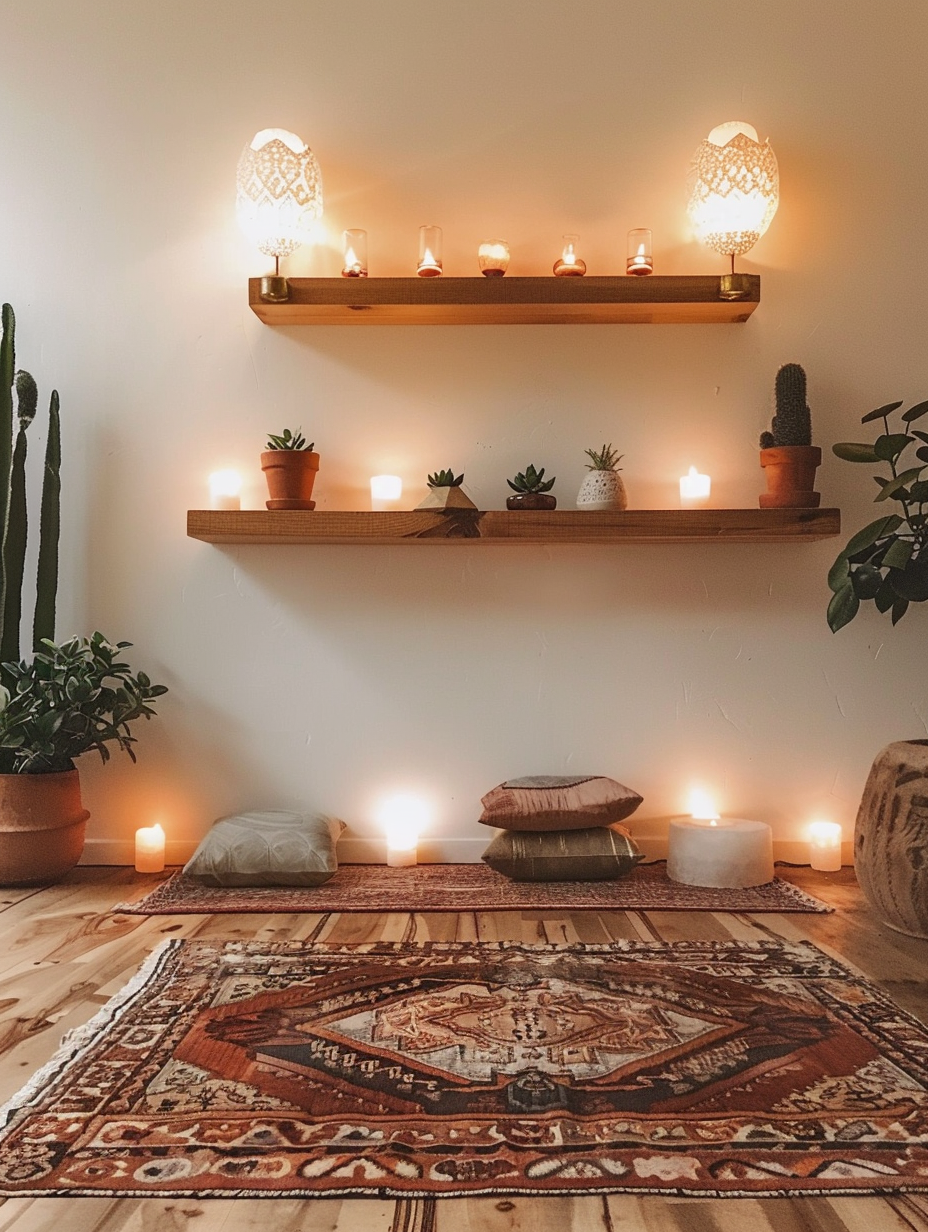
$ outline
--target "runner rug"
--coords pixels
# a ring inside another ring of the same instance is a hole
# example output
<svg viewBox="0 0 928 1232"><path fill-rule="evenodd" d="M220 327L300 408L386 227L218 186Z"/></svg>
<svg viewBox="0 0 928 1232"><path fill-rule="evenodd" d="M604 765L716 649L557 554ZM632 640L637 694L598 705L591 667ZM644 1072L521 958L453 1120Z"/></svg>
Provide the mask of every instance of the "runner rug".
<svg viewBox="0 0 928 1232"><path fill-rule="evenodd" d="M325 944L172 940L156 952L130 987L106 1006L0 1114L0 1195L186 1197L447 1196L617 1192L725 1196L837 1195L928 1191L928 1031L870 984L808 943L685 942L531 947L519 943Z"/></svg>
<svg viewBox="0 0 928 1232"><path fill-rule="evenodd" d="M385 865L342 865L330 881L319 887L217 888L203 885L179 872L137 902L117 904L114 911L136 914L153 914L474 911L511 910L659 910L826 913L833 909L788 882L777 879L766 885L740 890L691 887L671 881L666 875L666 863L639 866L624 879L605 882L514 882L482 864L428 864L407 868L391 868Z"/></svg>

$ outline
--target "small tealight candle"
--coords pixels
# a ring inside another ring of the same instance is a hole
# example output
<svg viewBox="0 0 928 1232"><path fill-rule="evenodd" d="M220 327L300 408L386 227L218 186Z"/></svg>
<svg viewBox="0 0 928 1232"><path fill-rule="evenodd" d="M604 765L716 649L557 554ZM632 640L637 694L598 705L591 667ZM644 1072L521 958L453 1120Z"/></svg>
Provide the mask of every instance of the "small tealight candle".
<svg viewBox="0 0 928 1232"><path fill-rule="evenodd" d="M839 823L824 821L817 821L810 824L808 830L810 845L810 864L813 870L833 872L842 868L842 829Z"/></svg>
<svg viewBox="0 0 928 1232"><path fill-rule="evenodd" d="M368 277L367 236L366 230L360 229L349 229L344 231L343 238L344 265L342 271L342 276L347 278Z"/></svg>
<svg viewBox="0 0 928 1232"><path fill-rule="evenodd" d="M161 825L157 823L152 826L139 828L135 835L135 868L138 873L154 873L163 871L165 866L165 834Z"/></svg>
<svg viewBox="0 0 928 1232"><path fill-rule="evenodd" d="M698 473L696 467L691 466L686 476L681 477L679 482L680 500L680 507L684 509L699 508L704 508L708 506L711 488L711 479L709 475Z"/></svg>
<svg viewBox="0 0 928 1232"><path fill-rule="evenodd" d="M636 228L628 232L627 243L627 274L637 276L651 275L653 271L652 241L651 230L644 228Z"/></svg>
<svg viewBox="0 0 928 1232"><path fill-rule="evenodd" d="M391 867L403 867L416 865L418 861L418 838L428 819L428 809L421 799L412 795L402 794L385 799L378 812L387 837L387 864Z"/></svg>
<svg viewBox="0 0 928 1232"><path fill-rule="evenodd" d="M377 475L370 478L371 500L371 510L376 511L384 511L397 509L401 500L403 486L401 477L390 475Z"/></svg>
<svg viewBox="0 0 928 1232"><path fill-rule="evenodd" d="M210 500L210 508L214 510L240 510L241 477L238 472L231 470L221 470L210 474L209 478Z"/></svg>
<svg viewBox="0 0 928 1232"><path fill-rule="evenodd" d="M583 276L586 272L586 263L576 255L576 249L579 239L578 235L563 235L564 244L561 257L554 263L553 274L558 277L573 276Z"/></svg>
<svg viewBox="0 0 928 1232"><path fill-rule="evenodd" d="M435 226L421 226L419 234L419 257L417 271L418 277L436 277L442 274L442 229Z"/></svg>
<svg viewBox="0 0 928 1232"><path fill-rule="evenodd" d="M478 265L483 275L487 277L500 277L504 275L508 267L510 256L509 246L505 241L495 240L482 242L478 248Z"/></svg>

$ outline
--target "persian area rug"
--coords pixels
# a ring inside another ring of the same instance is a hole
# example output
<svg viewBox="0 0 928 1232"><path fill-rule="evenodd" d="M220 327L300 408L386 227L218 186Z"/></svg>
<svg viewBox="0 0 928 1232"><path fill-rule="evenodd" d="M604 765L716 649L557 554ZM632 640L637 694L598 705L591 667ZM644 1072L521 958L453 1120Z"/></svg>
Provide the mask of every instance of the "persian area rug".
<svg viewBox="0 0 928 1232"><path fill-rule="evenodd" d="M222 888L205 886L179 872L138 901L119 903L113 911L136 914L387 912L530 910L659 910L828 913L834 909L780 878L766 885L740 890L693 887L670 881L663 863L639 866L626 877L616 881L588 882L515 882L481 864L424 864L409 868L391 868L385 865L342 865L329 882L317 887Z"/></svg>
<svg viewBox="0 0 928 1232"><path fill-rule="evenodd" d="M352 946L172 940L155 954L131 986L68 1040L50 1064L1 1112L0 1195L244 1197L537 1195L609 1192L725 1196L838 1195L928 1191L928 1031L861 978L808 943L683 942L531 947L517 943L381 943Z"/></svg>

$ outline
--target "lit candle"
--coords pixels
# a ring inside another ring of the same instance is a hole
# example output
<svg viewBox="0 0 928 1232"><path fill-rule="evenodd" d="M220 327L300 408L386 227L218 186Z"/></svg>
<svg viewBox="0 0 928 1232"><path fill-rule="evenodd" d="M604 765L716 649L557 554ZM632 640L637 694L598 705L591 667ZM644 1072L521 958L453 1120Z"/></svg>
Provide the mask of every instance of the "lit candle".
<svg viewBox="0 0 928 1232"><path fill-rule="evenodd" d="M146 873L154 873L163 871L165 866L165 835L161 825L157 823L152 826L139 828L135 835L135 868L137 872Z"/></svg>
<svg viewBox="0 0 928 1232"><path fill-rule="evenodd" d="M370 478L371 500L371 510L376 511L396 510L402 497L402 480L400 476L386 475L377 475Z"/></svg>
<svg viewBox="0 0 928 1232"><path fill-rule="evenodd" d="M221 470L210 474L209 478L210 500L210 508L214 510L240 510L241 477L238 472L231 470Z"/></svg>
<svg viewBox="0 0 928 1232"><path fill-rule="evenodd" d="M681 477L679 482L680 498L680 507L684 509L691 508L704 508L708 506L711 487L711 479L709 475L698 473L695 466L691 466L687 475Z"/></svg>
<svg viewBox="0 0 928 1232"><path fill-rule="evenodd" d="M682 884L719 888L743 888L767 883L773 879L772 831L768 824L752 820L720 817L711 798L697 788L690 794L692 817L671 819L668 837L667 875L670 879Z"/></svg>
<svg viewBox="0 0 928 1232"><path fill-rule="evenodd" d="M441 228L433 226L421 226L419 234L419 259L417 269L418 277L434 277L442 275L442 233Z"/></svg>
<svg viewBox="0 0 928 1232"><path fill-rule="evenodd" d="M478 248L478 266L485 277L500 277L504 275L508 267L510 256L509 244L500 240L482 242Z"/></svg>
<svg viewBox="0 0 928 1232"><path fill-rule="evenodd" d="M638 276L650 275L653 271L653 261L651 243L651 230L643 228L629 230L627 240L627 274Z"/></svg>
<svg viewBox="0 0 928 1232"><path fill-rule="evenodd" d="M571 276L581 276L586 273L586 263L576 255L576 249L579 239L578 235L565 235L563 238L564 244L561 257L554 263L553 274L558 277Z"/></svg>
<svg viewBox="0 0 928 1232"><path fill-rule="evenodd" d="M348 229L343 232L343 241L344 263L342 273L343 277L368 277L367 258L367 232L361 229Z"/></svg>
<svg viewBox="0 0 928 1232"><path fill-rule="evenodd" d="M840 824L827 821L815 821L809 825L808 832L810 844L810 863L813 870L833 872L842 868L842 829Z"/></svg>
<svg viewBox="0 0 928 1232"><path fill-rule="evenodd" d="M401 794L384 800L378 813L387 837L387 865L393 867L403 867L417 864L418 858L417 846L420 833L428 821L428 809L424 802L416 796Z"/></svg>

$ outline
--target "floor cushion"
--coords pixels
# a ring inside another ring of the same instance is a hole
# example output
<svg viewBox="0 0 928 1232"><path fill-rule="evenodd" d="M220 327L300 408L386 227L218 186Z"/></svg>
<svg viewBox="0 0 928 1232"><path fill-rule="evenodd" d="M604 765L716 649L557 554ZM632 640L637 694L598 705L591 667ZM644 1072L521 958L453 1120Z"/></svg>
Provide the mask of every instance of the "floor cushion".
<svg viewBox="0 0 928 1232"><path fill-rule="evenodd" d="M625 827L617 825L589 828L584 830L523 832L503 831L494 838L481 857L489 867L516 881L583 881L616 879L628 874L643 857Z"/></svg>
<svg viewBox="0 0 928 1232"><path fill-rule="evenodd" d="M255 811L222 818L215 822L185 867L183 872L207 885L235 887L264 886L315 886L325 883L337 871L336 842L345 827L344 823L333 818L280 811Z"/></svg>
<svg viewBox="0 0 928 1232"><path fill-rule="evenodd" d="M484 809L479 822L503 830L530 831L585 829L609 826L630 816L642 801L642 796L617 781L604 776L533 776L506 781L481 798Z"/></svg>

